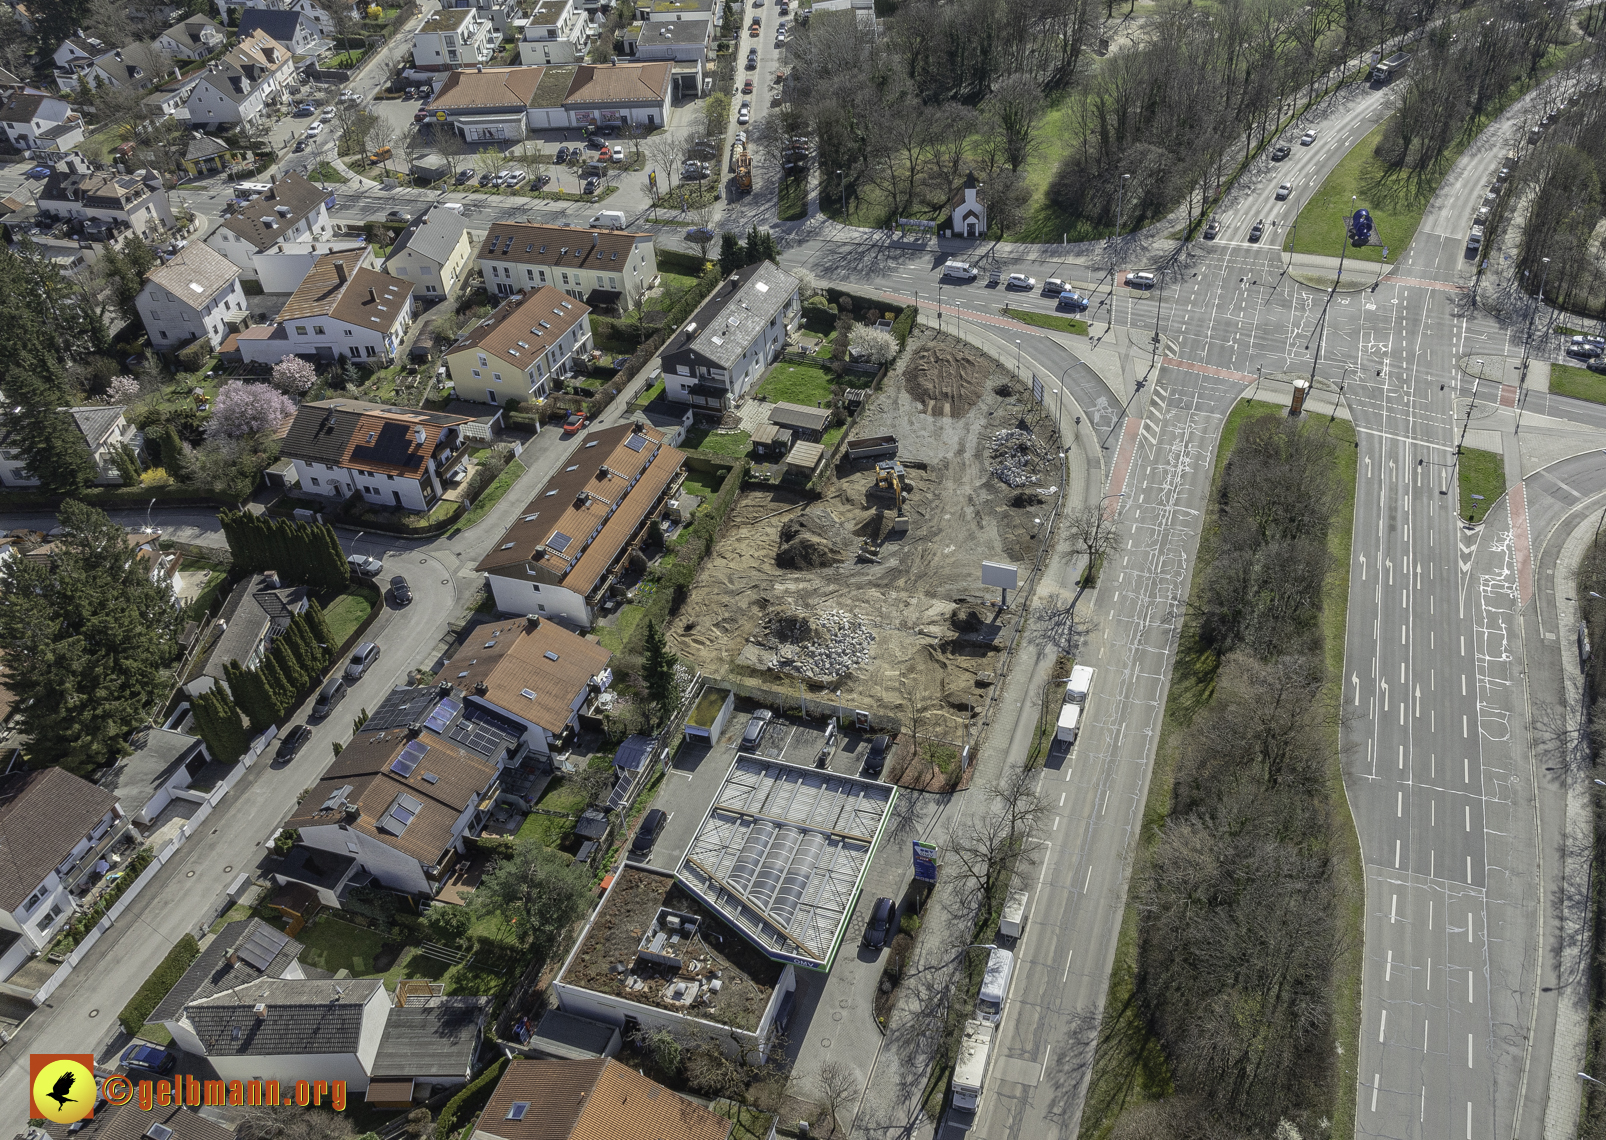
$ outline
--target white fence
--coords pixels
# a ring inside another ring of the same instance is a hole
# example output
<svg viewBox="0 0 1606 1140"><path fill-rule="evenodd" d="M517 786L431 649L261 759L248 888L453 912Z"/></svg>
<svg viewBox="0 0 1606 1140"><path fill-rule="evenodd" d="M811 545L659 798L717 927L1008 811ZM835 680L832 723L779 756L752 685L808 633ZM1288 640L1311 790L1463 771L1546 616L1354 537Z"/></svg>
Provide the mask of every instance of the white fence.
<svg viewBox="0 0 1606 1140"><path fill-rule="evenodd" d="M44 1003L65 981L90 950L190 837L195 834L223 798L238 782L277 735L277 728L271 728L252 742L250 749L211 791L206 793L190 792L186 788L174 792L175 797L199 803L199 808L186 822L177 836L156 853L154 859L130 885L52 975L33 995L32 999L36 1006Z"/></svg>

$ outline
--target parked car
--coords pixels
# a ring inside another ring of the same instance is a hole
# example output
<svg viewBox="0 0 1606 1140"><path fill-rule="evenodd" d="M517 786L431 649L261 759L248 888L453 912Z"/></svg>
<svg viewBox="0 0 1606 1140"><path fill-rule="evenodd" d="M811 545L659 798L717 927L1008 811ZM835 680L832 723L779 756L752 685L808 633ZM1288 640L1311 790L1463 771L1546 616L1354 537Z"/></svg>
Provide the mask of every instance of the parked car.
<svg viewBox="0 0 1606 1140"><path fill-rule="evenodd" d="M587 179L583 187L582 192L587 195L591 195L596 193L598 186L598 180L595 176Z"/></svg>
<svg viewBox="0 0 1606 1140"><path fill-rule="evenodd" d="M759 709L753 713L743 733L741 740L741 748L747 750L753 750L757 748L773 719L773 713L768 709Z"/></svg>
<svg viewBox="0 0 1606 1140"><path fill-rule="evenodd" d="M334 106L329 106L324 109L320 116L321 120L326 123L334 119L336 112Z"/></svg>
<svg viewBox="0 0 1606 1140"><path fill-rule="evenodd" d="M1260 241L1264 231L1264 224L1263 220L1258 220L1252 227L1249 233L1249 241L1257 243Z"/></svg>
<svg viewBox="0 0 1606 1140"><path fill-rule="evenodd" d="M1271 160L1279 162L1287 158L1291 153L1291 147L1286 144L1278 144L1271 153Z"/></svg>
<svg viewBox="0 0 1606 1140"><path fill-rule="evenodd" d="M1591 371L1597 373L1606 373L1606 357L1600 357L1589 360L1586 364L1586 368Z"/></svg>
<svg viewBox="0 0 1606 1140"><path fill-rule="evenodd" d="M1309 146L1313 144L1317 136L1315 129L1309 129L1301 137L1299 141L1301 146Z"/></svg>
<svg viewBox="0 0 1606 1140"><path fill-rule="evenodd" d="M1286 200L1291 194L1292 188L1290 183L1285 182L1278 186L1275 197L1277 201Z"/></svg>
<svg viewBox="0 0 1606 1140"><path fill-rule="evenodd" d="M322 122L314 122L306 128L305 135L308 138L314 138L321 134L323 127Z"/></svg>
<svg viewBox="0 0 1606 1140"><path fill-rule="evenodd" d="M1127 287L1147 290L1153 288L1156 283L1156 278L1154 273L1146 271L1127 273L1126 282Z"/></svg>
<svg viewBox="0 0 1606 1140"><path fill-rule="evenodd" d="M580 411L574 411L569 414L562 427L562 434L567 435L574 435L584 428L588 422L586 414Z"/></svg>
<svg viewBox="0 0 1606 1140"><path fill-rule="evenodd" d="M888 897L879 897L874 904L862 940L862 945L868 948L878 950L884 947L890 938L894 920L896 916L896 902Z"/></svg>
<svg viewBox="0 0 1606 1140"><path fill-rule="evenodd" d="M316 108L310 104L304 104L297 107L293 113L293 117L303 118L307 117L311 117L317 114Z"/></svg>
<svg viewBox="0 0 1606 1140"><path fill-rule="evenodd" d="M756 53L749 56L746 62L746 70L752 71L756 71L758 67L758 59Z"/></svg>
<svg viewBox="0 0 1606 1140"><path fill-rule="evenodd" d="M496 180L499 175L495 172L485 172L478 178L478 185L482 187L490 187Z"/></svg>
<svg viewBox="0 0 1606 1140"><path fill-rule="evenodd" d="M366 671L380 656L380 648L374 641L364 641L354 652L344 672L345 677L350 680L356 680L362 677Z"/></svg>
<svg viewBox="0 0 1606 1140"><path fill-rule="evenodd" d="M412 602L413 596L409 585L405 577L397 574L390 579L390 591L393 599L398 606L406 606Z"/></svg>
<svg viewBox="0 0 1606 1140"><path fill-rule="evenodd" d="M536 178L534 185L537 190L544 189L551 181L551 176L543 173Z"/></svg>
<svg viewBox="0 0 1606 1140"><path fill-rule="evenodd" d="M293 153L300 153L305 151L308 146L308 140L305 138L299 138L296 142L293 148Z"/></svg>
<svg viewBox="0 0 1606 1140"><path fill-rule="evenodd" d="M668 814L661 809L653 808L646 813L631 845L630 856L635 859L644 859L649 856L668 818Z"/></svg>
<svg viewBox="0 0 1606 1140"><path fill-rule="evenodd" d="M474 180L475 176L473 169L459 170L454 179L454 184L460 186L465 184Z"/></svg>
<svg viewBox="0 0 1606 1140"><path fill-rule="evenodd" d="M398 210L389 210L384 217L387 222L398 222L405 225L412 219L406 211Z"/></svg>
<svg viewBox="0 0 1606 1140"><path fill-rule="evenodd" d="M512 189L517 187L528 178L525 173L517 171L506 173L502 178L501 183L504 188Z"/></svg>
<svg viewBox="0 0 1606 1140"><path fill-rule="evenodd" d="M754 80L750 77L744 81L742 88L742 92L744 95L751 94L754 89Z"/></svg>
<svg viewBox="0 0 1606 1140"><path fill-rule="evenodd" d="M1033 290L1036 286L1036 280L1028 275L1020 273L1011 273L1007 279L1006 288L1013 289Z"/></svg>
<svg viewBox="0 0 1606 1140"><path fill-rule="evenodd" d="M423 123L427 121L429 117L429 113L426 108L421 107L414 113L414 123Z"/></svg>
<svg viewBox="0 0 1606 1140"><path fill-rule="evenodd" d="M137 1068L161 1075L171 1072L177 1063L176 1054L150 1043L137 1041L125 1050L121 1056L121 1064L127 1068Z"/></svg>
<svg viewBox="0 0 1606 1140"><path fill-rule="evenodd" d="M1573 342L1568 344L1565 350L1567 355L1586 360L1600 357L1604 354L1601 347L1578 338L1574 338Z"/></svg>
<svg viewBox="0 0 1606 1140"><path fill-rule="evenodd" d="M712 229L704 227L696 227L687 231L685 236L687 241L694 244L701 241L711 241L717 236Z"/></svg>
<svg viewBox="0 0 1606 1140"><path fill-rule="evenodd" d="M312 730L306 723L291 727L280 739L280 743L275 753L274 762L289 762L312 735Z"/></svg>
<svg viewBox="0 0 1606 1140"><path fill-rule="evenodd" d="M1057 307L1078 311L1085 311L1089 306L1089 302L1077 292L1070 290L1062 291L1057 300Z"/></svg>
<svg viewBox="0 0 1606 1140"><path fill-rule="evenodd" d="M749 123L751 117L750 110L746 107L739 109L737 121L741 125L745 125Z"/></svg>
<svg viewBox="0 0 1606 1140"><path fill-rule="evenodd" d="M611 153L609 161L615 164L622 164L626 158L625 151L622 144L615 144L611 149Z"/></svg>
<svg viewBox="0 0 1606 1140"><path fill-rule="evenodd" d="M1204 240L1214 240L1218 235L1220 226L1218 221L1213 217L1208 223L1203 233Z"/></svg>
<svg viewBox="0 0 1606 1140"><path fill-rule="evenodd" d="M325 718L346 695L346 686L344 680L338 676L326 682L320 690L311 714L313 718Z"/></svg>
<svg viewBox="0 0 1606 1140"><path fill-rule="evenodd" d="M49 166L38 165L31 168L27 173L27 178L38 180L48 179L53 170Z"/></svg>
<svg viewBox="0 0 1606 1140"><path fill-rule="evenodd" d="M359 102L361 97L350 89L343 89L340 93L338 98L340 102Z"/></svg>
<svg viewBox="0 0 1606 1140"><path fill-rule="evenodd" d="M976 279L976 270L967 263L959 261L948 261L942 266L941 277L946 278L951 278L970 281Z"/></svg>
<svg viewBox="0 0 1606 1140"><path fill-rule="evenodd" d="M350 571L358 576L372 579L378 576L383 569L382 562L376 558L354 554L348 557L346 561Z"/></svg>
<svg viewBox="0 0 1606 1140"><path fill-rule="evenodd" d="M883 770L889 748L890 740L889 735L878 735L871 742L865 761L864 768L867 773L873 775L879 775Z"/></svg>

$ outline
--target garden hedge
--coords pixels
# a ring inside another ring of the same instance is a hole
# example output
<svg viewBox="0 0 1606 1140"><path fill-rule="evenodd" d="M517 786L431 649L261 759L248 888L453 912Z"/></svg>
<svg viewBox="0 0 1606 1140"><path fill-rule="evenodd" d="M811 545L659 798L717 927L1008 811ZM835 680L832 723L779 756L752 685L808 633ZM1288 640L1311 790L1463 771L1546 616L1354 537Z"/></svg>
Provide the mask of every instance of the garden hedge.
<svg viewBox="0 0 1606 1140"><path fill-rule="evenodd" d="M656 253L657 265L660 271L666 271L692 277L701 277L708 262L696 255L675 250L658 249Z"/></svg>
<svg viewBox="0 0 1606 1140"><path fill-rule="evenodd" d="M906 344L907 340L918 317L918 305L910 305L905 307L894 321L890 332L897 338L901 350Z"/></svg>
<svg viewBox="0 0 1606 1140"><path fill-rule="evenodd" d="M119 1021L129 1034L137 1036L146 1023L150 1015L182 977L185 972L200 955L200 947L193 935L186 933L172 946L167 954L119 1014Z"/></svg>
<svg viewBox="0 0 1606 1140"><path fill-rule="evenodd" d="M490 1066L478 1077L466 1085L448 1101L438 1117L435 1128L435 1136L448 1140L458 1128L463 1117L477 1114L489 1099L508 1061L503 1056Z"/></svg>
<svg viewBox="0 0 1606 1140"><path fill-rule="evenodd" d="M833 287L827 287L824 294L833 305L840 307L844 297L850 302L852 312L856 320L862 320L862 314L872 309L879 310L884 316L895 319L901 315L905 306L889 303L886 299L870 297Z"/></svg>

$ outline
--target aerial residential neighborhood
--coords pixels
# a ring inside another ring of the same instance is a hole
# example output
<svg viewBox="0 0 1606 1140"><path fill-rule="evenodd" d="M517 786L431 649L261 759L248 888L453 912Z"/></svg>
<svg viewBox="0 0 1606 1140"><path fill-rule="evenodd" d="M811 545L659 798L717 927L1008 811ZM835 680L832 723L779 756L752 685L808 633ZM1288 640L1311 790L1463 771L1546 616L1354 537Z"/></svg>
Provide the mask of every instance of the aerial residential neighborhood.
<svg viewBox="0 0 1606 1140"><path fill-rule="evenodd" d="M325 0L6 0L0 7L0 1072L16 1140L1350 1140L1606 1140L1606 974L1600 969L1606 778L1599 756L1606 629L1606 5L968 4L914 0L432 0L384 6Z"/></svg>

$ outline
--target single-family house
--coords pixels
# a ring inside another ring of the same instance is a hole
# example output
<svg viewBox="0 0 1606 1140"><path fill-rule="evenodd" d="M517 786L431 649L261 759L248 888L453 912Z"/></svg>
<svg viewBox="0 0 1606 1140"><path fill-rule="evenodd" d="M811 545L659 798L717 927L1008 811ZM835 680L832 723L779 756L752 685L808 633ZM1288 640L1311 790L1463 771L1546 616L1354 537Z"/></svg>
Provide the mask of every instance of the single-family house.
<svg viewBox="0 0 1606 1140"><path fill-rule="evenodd" d="M495 404L545 399L553 385L574 374L576 360L583 360L593 347L588 305L570 299L551 286L544 286L508 298L492 314L465 330L443 354L458 398Z"/></svg>
<svg viewBox="0 0 1606 1140"><path fill-rule="evenodd" d="M293 173L272 176L269 191L250 201L237 213L226 219L207 236L205 243L237 265L244 277L256 279L259 275L254 256L282 241L327 240L333 233L328 211L330 196L299 174Z"/></svg>
<svg viewBox="0 0 1606 1140"><path fill-rule="evenodd" d="M139 438L138 430L125 419L122 406L95 406L58 409L70 415L97 470L94 482L100 485L121 485L122 479L114 457L120 446L134 447ZM0 486L25 489L39 486L40 482L26 467L26 455L11 437L10 426L0 419Z"/></svg>
<svg viewBox="0 0 1606 1140"><path fill-rule="evenodd" d="M83 140L85 133L83 120L77 112L72 111L64 98L24 87L10 96L0 108L0 121L13 147L20 151L67 152Z"/></svg>
<svg viewBox="0 0 1606 1140"><path fill-rule="evenodd" d="M666 444L659 430L635 421L591 431L571 455L571 462L542 487L475 568L484 575L500 612L518 614L550 614L582 627L591 627L608 589L623 570L629 554L640 546L650 522L658 517L683 468L683 454Z"/></svg>
<svg viewBox="0 0 1606 1140"><path fill-rule="evenodd" d="M310 18L323 36L327 37L336 33L333 17L328 9L345 0L331 0L327 8L313 0L214 0L221 21L227 24L230 9L239 8L243 17L245 12L253 10L283 10L303 13ZM360 15L359 5L353 4L347 7L353 16Z"/></svg>
<svg viewBox="0 0 1606 1140"><path fill-rule="evenodd" d="M198 60L218 52L226 43L227 33L220 25L206 16L197 14L188 16L159 35L154 42L156 47L174 58L190 60Z"/></svg>
<svg viewBox="0 0 1606 1140"><path fill-rule="evenodd" d="M429 107L429 112L437 118L438 124L449 123L465 140L472 142L526 139L530 125L530 107L542 79L542 69L537 67L477 67L464 70L456 70L446 77Z"/></svg>
<svg viewBox="0 0 1606 1140"><path fill-rule="evenodd" d="M436 504L467 453L468 439L463 427L470 417L413 409L390 408L360 400L342 399L302 403L281 446L281 455L292 460L303 494L343 499L357 494L373 506L425 512Z"/></svg>
<svg viewBox="0 0 1606 1140"><path fill-rule="evenodd" d="M37 201L40 208L61 216L103 222L109 235L129 228L148 240L153 240L176 225L167 193L158 174L148 169L122 175L114 170L95 170L81 157L73 155L58 162L40 190Z"/></svg>
<svg viewBox="0 0 1606 1140"><path fill-rule="evenodd" d="M202 336L216 349L227 335L229 315L248 311L237 265L207 245L192 242L164 264L155 265L148 273L134 302L152 347L164 353L174 351Z"/></svg>
<svg viewBox="0 0 1606 1140"><path fill-rule="evenodd" d="M494 297L503 297L549 285L594 308L627 311L634 308L644 293L656 285L658 274L654 241L652 233L590 229L526 222L493 222L477 250L477 260L487 291Z"/></svg>
<svg viewBox="0 0 1606 1140"><path fill-rule="evenodd" d="M471 1140L725 1140L733 1132L733 1122L611 1058L565 1060L512 1058L475 1126Z"/></svg>
<svg viewBox="0 0 1606 1140"><path fill-rule="evenodd" d="M151 44L137 43L124 47L102 47L91 57L86 59L76 55L69 67L58 67L53 76L59 88L63 92L89 91L104 87L125 88L133 90L145 90L164 74L167 67L167 57Z"/></svg>
<svg viewBox="0 0 1606 1140"><path fill-rule="evenodd" d="M444 209L437 205L428 209L413 219L397 238L384 262L384 272L403 278L410 286L415 300L434 301L450 295L469 267L474 245L462 216L457 211Z"/></svg>
<svg viewBox="0 0 1606 1140"><path fill-rule="evenodd" d="M574 0L538 0L530 10L519 39L520 62L526 66L572 63L582 60L589 38L589 26L582 7Z"/></svg>
<svg viewBox="0 0 1606 1140"><path fill-rule="evenodd" d="M294 58L290 50L259 29L244 37L223 56L209 64L192 90L186 105L190 123L203 129L253 122L263 115L270 105L283 102L286 97L285 89L294 79Z"/></svg>
<svg viewBox="0 0 1606 1140"><path fill-rule="evenodd" d="M328 253L319 258L279 313L276 324L243 331L236 341L246 363L277 363L286 354L314 357L326 363L343 358L389 364L400 345L411 322L412 304L401 281L361 264L369 255L363 251Z"/></svg>
<svg viewBox="0 0 1606 1140"><path fill-rule="evenodd" d="M986 208L982 188L973 171L968 173L962 188L956 192L949 205L951 230L954 236L975 238L985 236L987 229Z"/></svg>
<svg viewBox="0 0 1606 1140"><path fill-rule="evenodd" d="M298 56L315 55L325 43L323 34L316 21L304 11L249 7L241 12L237 33L242 38L248 37L252 32L260 30Z"/></svg>
<svg viewBox="0 0 1606 1140"><path fill-rule="evenodd" d="M100 865L128 830L116 796L57 766L36 771L19 771L0 778L0 979L8 978L30 957L46 948L74 910L75 898L108 868Z"/></svg>
<svg viewBox="0 0 1606 1140"><path fill-rule="evenodd" d="M440 670L440 678L463 690L465 702L508 716L524 728L524 742L537 754L548 755L559 750L558 743L578 729L578 718L612 682L611 652L599 644L535 613L520 619L509 619L475 628L468 644Z"/></svg>
<svg viewBox="0 0 1606 1140"><path fill-rule="evenodd" d="M658 60L671 61L674 68L673 79L679 95L694 96L700 92L705 69L710 65L713 51L714 20L710 19L688 19L640 20L621 31L620 39L624 54L633 60L642 62Z"/></svg>
<svg viewBox="0 0 1606 1140"><path fill-rule="evenodd" d="M482 66L493 58L501 37L493 32L493 21L488 14L474 7L440 9L430 14L414 34L412 54L415 68L427 71L449 71Z"/></svg>
<svg viewBox="0 0 1606 1140"><path fill-rule="evenodd" d="M320 260L326 255L340 253L356 258L358 265L372 267L373 259L372 247L352 239L326 241L304 240L282 240L255 254L253 258L264 293L293 294Z"/></svg>
<svg viewBox="0 0 1606 1140"><path fill-rule="evenodd" d="M266 658L276 640L289 626L294 615L307 609L307 587L285 585L274 571L253 574L235 586L226 601L213 628L217 631L216 640L204 647L205 657L201 671L184 688L192 697L226 680L226 665L235 661L245 668L255 668Z"/></svg>
<svg viewBox="0 0 1606 1140"><path fill-rule="evenodd" d="M766 260L732 273L665 346L661 354L667 398L707 409L729 409L755 384L767 366L781 356L788 334L796 329L801 309L797 279Z"/></svg>
<svg viewBox="0 0 1606 1140"><path fill-rule="evenodd" d="M211 174L228 173L235 168L252 163L252 154L248 148L232 146L222 140L198 131L193 131L185 153L181 161L186 171L193 177L204 177Z"/></svg>
<svg viewBox="0 0 1606 1140"><path fill-rule="evenodd" d="M188 123L188 112L185 108L190 95L203 73L199 71L193 74L170 79L155 87L142 98L141 107L150 118L157 119L171 118L182 123Z"/></svg>
<svg viewBox="0 0 1606 1140"><path fill-rule="evenodd" d="M524 725L459 693L449 697L432 688L398 688L345 747L283 825L298 832L300 845L357 859L359 869L389 889L431 898L458 858L467 853L467 841L479 835L501 794L503 769L514 766L523 753Z"/></svg>
<svg viewBox="0 0 1606 1140"><path fill-rule="evenodd" d="M133 740L134 751L98 776L98 785L117 798L126 814L136 826L146 829L172 801L174 792L185 788L210 758L203 741L196 737L174 729L148 727L137 732Z"/></svg>
<svg viewBox="0 0 1606 1140"><path fill-rule="evenodd" d="M630 123L650 129L667 124L672 90L671 78L673 66L669 60L635 64L616 63L579 66L563 106L575 126Z"/></svg>
<svg viewBox="0 0 1606 1140"><path fill-rule="evenodd" d="M52 62L56 71L69 70L93 60L107 49L107 45L98 39L81 35L66 37L52 54Z"/></svg>

